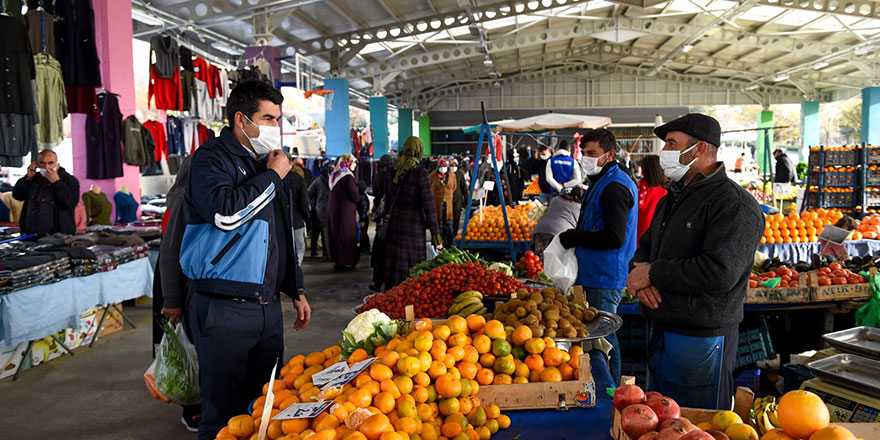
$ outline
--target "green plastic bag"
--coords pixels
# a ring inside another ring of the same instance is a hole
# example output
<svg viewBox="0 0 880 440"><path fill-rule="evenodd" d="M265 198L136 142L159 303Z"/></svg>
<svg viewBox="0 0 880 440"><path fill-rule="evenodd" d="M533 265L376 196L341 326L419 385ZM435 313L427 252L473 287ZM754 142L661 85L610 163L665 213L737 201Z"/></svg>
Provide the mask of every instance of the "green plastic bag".
<svg viewBox="0 0 880 440"><path fill-rule="evenodd" d="M174 329L167 320L163 320L161 324L164 334L159 346L155 362L155 385L158 390L171 401L183 405L193 405L199 403L198 363L195 348L189 341L182 325L178 324Z"/></svg>
<svg viewBox="0 0 880 440"><path fill-rule="evenodd" d="M868 279L873 291L873 295L866 304L856 310L855 315L855 322L856 326L867 326L880 328L880 273L871 278L869 272L861 272L861 275Z"/></svg>

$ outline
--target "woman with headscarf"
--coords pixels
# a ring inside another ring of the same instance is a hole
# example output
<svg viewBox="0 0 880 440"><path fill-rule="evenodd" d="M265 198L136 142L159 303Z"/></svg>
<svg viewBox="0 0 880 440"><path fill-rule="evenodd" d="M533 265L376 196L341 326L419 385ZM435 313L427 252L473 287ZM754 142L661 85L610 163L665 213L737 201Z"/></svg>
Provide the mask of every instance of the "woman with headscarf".
<svg viewBox="0 0 880 440"><path fill-rule="evenodd" d="M308 195L314 207L315 214L315 221L313 222L311 236L311 256L317 256L317 249L318 237L321 236L322 250L325 259L330 261L330 251L328 245L328 224L327 213L330 190L329 186L330 166L326 164L322 166L319 177L315 178L308 189Z"/></svg>
<svg viewBox="0 0 880 440"><path fill-rule="evenodd" d="M352 269L357 264L359 257L357 246L358 242L357 225L357 207L360 198L354 176L357 160L347 153L339 158L336 169L331 173L329 180L329 195L327 213L330 248L330 255L334 262L334 271L338 272Z"/></svg>
<svg viewBox="0 0 880 440"><path fill-rule="evenodd" d="M457 236L460 226L461 216L463 209L463 204L467 202L469 188L465 179L464 170L460 169L458 159L452 158L449 162L449 172L456 177L456 187L453 193L452 232L453 237Z"/></svg>
<svg viewBox="0 0 880 440"><path fill-rule="evenodd" d="M449 167L448 160L444 158L440 158L436 169L430 173L429 178L432 193L435 212L437 215L444 246L452 246L453 234L453 200L457 185L457 181L455 176L449 172Z"/></svg>
<svg viewBox="0 0 880 440"><path fill-rule="evenodd" d="M378 212L391 185L393 174L393 169L396 159L394 155L385 154L381 157L378 164L376 173L373 178L372 187L374 199L373 200L373 218L377 219L381 213ZM370 287L371 290L377 292L381 291L384 278L385 267L386 241L377 236L373 240L371 259L371 266L373 269L373 283Z"/></svg>
<svg viewBox="0 0 880 440"><path fill-rule="evenodd" d="M435 212L432 193L427 170L419 165L424 149L423 141L414 136L406 140L402 154L391 171L392 179L387 194L386 207L389 218L387 234L387 254L385 260L385 274L383 282L386 289L396 286L406 279L410 268L426 259L425 230L429 229L431 233L431 243L442 249L442 240Z"/></svg>

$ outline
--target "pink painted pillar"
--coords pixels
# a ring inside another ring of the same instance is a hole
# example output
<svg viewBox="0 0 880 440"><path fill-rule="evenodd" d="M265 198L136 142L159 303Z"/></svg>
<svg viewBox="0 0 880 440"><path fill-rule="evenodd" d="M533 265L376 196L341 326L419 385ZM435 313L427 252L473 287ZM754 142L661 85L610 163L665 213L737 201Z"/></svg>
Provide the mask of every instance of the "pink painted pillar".
<svg viewBox="0 0 880 440"><path fill-rule="evenodd" d="M104 89L119 96L120 110L124 118L136 111L132 47L132 15L131 2L115 0L93 0L93 5L95 18L96 44ZM90 185L98 185L112 203L115 193L123 186L127 186L136 200L140 204L140 173L138 167L123 163L123 178L95 180L86 178L87 161L86 156L85 114L73 114L71 130L74 168L73 173L79 180L81 193L89 190ZM115 218L115 207L111 219Z"/></svg>

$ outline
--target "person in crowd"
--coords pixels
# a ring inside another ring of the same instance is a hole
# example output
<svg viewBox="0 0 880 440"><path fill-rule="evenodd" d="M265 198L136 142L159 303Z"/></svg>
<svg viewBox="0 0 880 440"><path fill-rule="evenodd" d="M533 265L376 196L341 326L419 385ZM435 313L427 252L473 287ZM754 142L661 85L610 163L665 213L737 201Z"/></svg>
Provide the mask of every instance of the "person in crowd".
<svg viewBox="0 0 880 440"><path fill-rule="evenodd" d="M458 159L452 158L449 162L449 172L455 176L456 183L456 187L453 193L452 232L452 236L456 238L461 226L461 219L464 206L468 199L468 194L469 188L466 182L464 170L460 168Z"/></svg>
<svg viewBox="0 0 880 440"><path fill-rule="evenodd" d="M373 217L377 222L382 214L383 207L387 207L390 202L388 200L388 189L390 189L393 170L396 159L396 156L391 154L385 154L379 160L376 173L373 178ZM371 291L377 292L381 291L383 283L385 270L386 241L377 235L374 238L371 256L371 266L373 270L373 282L370 287Z"/></svg>
<svg viewBox="0 0 880 440"><path fill-rule="evenodd" d="M650 225L658 202L667 194L667 190L663 186L666 182L666 178L660 165L659 156L655 155L646 155L641 162L641 166L643 177L638 183L638 220L637 239L645 232Z"/></svg>
<svg viewBox="0 0 880 440"><path fill-rule="evenodd" d="M353 156L346 154L338 159L336 169L330 174L329 185L330 190L327 213L330 253L331 257L334 262L334 272L350 271L359 261L357 221L357 208L360 199L354 175L357 165L357 160Z"/></svg>
<svg viewBox="0 0 880 440"><path fill-rule="evenodd" d="M734 168L734 173L738 175L738 176L742 174L745 158L745 153L742 153L740 157L736 160Z"/></svg>
<svg viewBox="0 0 880 440"><path fill-rule="evenodd" d="M317 244L320 237L323 256L326 261L330 261L330 249L328 243L328 207L330 191L329 182L331 171L330 165L324 164L321 169L321 173L319 177L315 178L308 189L308 195L311 201L314 205L314 219L312 224L311 241L311 256L317 256Z"/></svg>
<svg viewBox="0 0 880 440"><path fill-rule="evenodd" d="M522 195L524 188L524 179L519 162L520 158L519 153L514 149L507 149L507 159L504 164L507 178L510 197L506 199L508 205L514 206L522 199Z"/></svg>
<svg viewBox="0 0 880 440"><path fill-rule="evenodd" d="M297 161L302 162L301 158L292 161L292 168L285 179L286 183L290 189L292 196L291 204L293 212L294 236L297 263L301 265L305 254L306 246L305 242L306 238L306 232L309 228L310 217L310 206L307 188L305 169L302 165L296 165Z"/></svg>
<svg viewBox="0 0 880 440"><path fill-rule="evenodd" d="M743 318L743 305L756 249L764 230L764 216L754 197L727 176L723 163L717 161L717 152L721 139L721 127L717 120L707 115L692 113L655 128L654 133L666 143L660 154L660 164L671 183L667 195L657 204L656 219L642 236L632 262L626 286L640 301L640 311L651 327L648 368L648 388L675 399L682 406L716 409L729 409L734 392L733 375L738 345L738 326Z"/></svg>
<svg viewBox="0 0 880 440"><path fill-rule="evenodd" d="M564 189L583 183L582 173L582 169L571 155L571 145L565 140L561 140L557 150L551 159L547 161L545 168L546 179L552 190L551 197L557 196Z"/></svg>
<svg viewBox="0 0 880 440"><path fill-rule="evenodd" d="M386 240L385 273L382 284L387 288L394 287L406 279L410 268L426 259L426 247L425 230L431 230L431 244L442 250L442 240L436 214L427 170L418 164L424 149L423 142L418 137L412 136L405 141L403 151L391 172L391 184L388 189L387 212L390 217Z"/></svg>
<svg viewBox="0 0 880 440"><path fill-rule="evenodd" d="M230 126L224 127L219 136L204 143L194 153L185 192L187 223L180 249L180 267L192 283L193 294L189 306L189 322L198 356L200 397L202 412L198 436L200 440L212 440L232 416L247 413L251 401L261 394L263 384L279 360L284 359L283 320L280 293L291 296L297 315L293 328L300 330L309 323L311 311L303 287L303 274L295 256L292 210L285 206L292 196L284 180L291 168L291 162L281 149L281 93L266 81L252 80L239 83L228 96L227 115Z"/></svg>
<svg viewBox="0 0 880 440"><path fill-rule="evenodd" d="M311 184L313 180L313 174L311 170L305 166L305 161L301 158L294 158L294 166L297 167L303 171L302 176L305 182L305 187L308 188Z"/></svg>
<svg viewBox="0 0 880 440"><path fill-rule="evenodd" d="M176 175L175 180L166 197L166 210L163 216L162 229L162 237L157 264L154 275L153 298L153 346L158 347L164 333L159 322L165 315L171 324L182 323L189 339L193 339L184 310L188 310L190 281L182 271L179 260L181 244L187 223L184 193L191 162L193 155L185 157ZM181 421L189 432L198 432L201 415L201 406L197 405L182 405L182 413Z"/></svg>
<svg viewBox="0 0 880 440"><path fill-rule="evenodd" d="M368 231L369 229L369 210L370 202L367 193L367 184L361 179L358 183L358 189L359 199L357 208L358 214L359 237L358 241L360 254L365 254L369 255L371 252L370 240Z"/></svg>
<svg viewBox="0 0 880 440"><path fill-rule="evenodd" d="M820 256L831 256L840 261L851 259L845 245L830 242L823 238L819 238ZM854 231L858 229L859 225L859 221L848 215L845 215L836 222L834 226L848 231ZM817 256L813 255L813 260L818 260Z"/></svg>
<svg viewBox="0 0 880 440"><path fill-rule="evenodd" d="M773 154L776 162L774 178L774 182L779 183L796 183L797 179L797 175L795 167L792 161L784 151L780 149L776 149Z"/></svg>
<svg viewBox="0 0 880 440"><path fill-rule="evenodd" d="M615 159L616 140L613 134L605 128L588 131L581 140L582 155L580 165L589 179L590 184L582 204L576 227L560 233L560 244L566 248L575 248L578 264L578 274L576 285L584 286L587 299L591 305L608 312L616 314L626 283L628 265L636 248L637 221L638 209L636 205L637 191L635 183ZM619 381L621 365L620 349L616 334L611 334L607 339L613 348L610 353L610 370L615 381Z"/></svg>
<svg viewBox="0 0 880 440"><path fill-rule="evenodd" d="M16 200L23 202L19 221L22 234L50 235L56 233L73 234L76 230L74 218L74 211L79 199L79 181L58 164L57 154L50 150L44 150L38 156L38 160L33 162L28 166L26 175L18 180L12 189L12 197Z"/></svg>
<svg viewBox="0 0 880 440"><path fill-rule="evenodd" d="M448 160L441 157L438 161L438 167L429 174L429 178L433 199L434 211L437 215L444 246L452 246L453 234L453 198L457 188L457 179L449 170Z"/></svg>
<svg viewBox="0 0 880 440"><path fill-rule="evenodd" d="M621 162L623 168L632 179L636 182L639 172L639 165L636 161L632 160L631 155L628 151L623 151L620 162Z"/></svg>
<svg viewBox="0 0 880 440"><path fill-rule="evenodd" d="M565 231L575 228L579 216L584 193L582 186L576 186L564 190L561 196L551 200L544 214L536 225L532 234L533 248L536 255L543 260L543 252L557 235Z"/></svg>
<svg viewBox="0 0 880 440"><path fill-rule="evenodd" d="M539 187L541 192L538 199L540 203L547 204L552 198L552 193L553 189L547 179L547 166L551 157L551 153L549 147L544 144L539 144L536 152L536 156L529 159L526 168L532 176L538 175Z"/></svg>

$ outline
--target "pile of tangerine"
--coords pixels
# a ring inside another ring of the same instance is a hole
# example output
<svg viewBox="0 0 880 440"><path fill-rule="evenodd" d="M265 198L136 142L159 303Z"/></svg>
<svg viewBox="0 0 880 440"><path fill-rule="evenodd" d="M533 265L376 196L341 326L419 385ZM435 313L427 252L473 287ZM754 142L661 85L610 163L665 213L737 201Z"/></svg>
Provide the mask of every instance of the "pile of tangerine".
<svg viewBox="0 0 880 440"><path fill-rule="evenodd" d="M503 213L500 206L488 206L473 214L467 226L467 240L490 240L499 241L507 239ZM530 204L522 204L514 207L508 207L507 212L510 225L510 230L514 241L530 241L532 232L538 221L530 219L528 214L534 206ZM455 239L461 239L462 230Z"/></svg>
<svg viewBox="0 0 880 440"><path fill-rule="evenodd" d="M765 230L760 242L769 244L790 243L806 243L818 241L818 236L826 225L832 225L844 215L838 210L828 210L820 208L820 209L806 211L800 214L795 211L790 212L787 216L780 213L765 216Z"/></svg>

